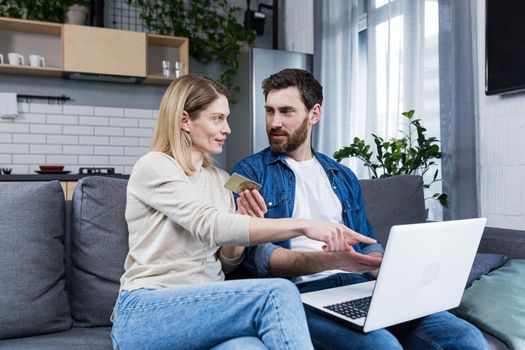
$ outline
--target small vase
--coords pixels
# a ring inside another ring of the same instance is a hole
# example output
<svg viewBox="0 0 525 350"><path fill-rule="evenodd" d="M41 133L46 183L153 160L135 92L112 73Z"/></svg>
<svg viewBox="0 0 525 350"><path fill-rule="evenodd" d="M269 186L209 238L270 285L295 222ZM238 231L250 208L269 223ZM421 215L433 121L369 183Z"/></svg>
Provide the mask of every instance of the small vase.
<svg viewBox="0 0 525 350"><path fill-rule="evenodd" d="M85 25L87 21L89 10L87 7L80 5L72 5L68 10L65 15L65 23L81 25Z"/></svg>

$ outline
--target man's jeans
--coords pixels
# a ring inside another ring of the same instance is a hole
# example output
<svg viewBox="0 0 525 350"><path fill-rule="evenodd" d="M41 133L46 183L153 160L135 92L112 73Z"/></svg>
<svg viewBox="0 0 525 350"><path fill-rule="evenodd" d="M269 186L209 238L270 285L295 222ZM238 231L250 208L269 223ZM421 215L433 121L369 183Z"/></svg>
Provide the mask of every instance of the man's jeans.
<svg viewBox="0 0 525 350"><path fill-rule="evenodd" d="M468 349L477 350L490 349L480 331L469 323L447 312L441 312L395 326L366 333L361 332L307 309L306 314L312 340L316 349L412 349L417 350L434 349ZM298 288L301 293L357 283L364 282L371 279L368 274L363 275L347 273L339 273L320 280L299 284Z"/></svg>
<svg viewBox="0 0 525 350"><path fill-rule="evenodd" d="M292 282L282 279L256 279L254 280L238 280L172 288L154 289L142 289L121 292L116 306L112 334L114 349L240 349L312 349L303 307L297 289Z"/></svg>

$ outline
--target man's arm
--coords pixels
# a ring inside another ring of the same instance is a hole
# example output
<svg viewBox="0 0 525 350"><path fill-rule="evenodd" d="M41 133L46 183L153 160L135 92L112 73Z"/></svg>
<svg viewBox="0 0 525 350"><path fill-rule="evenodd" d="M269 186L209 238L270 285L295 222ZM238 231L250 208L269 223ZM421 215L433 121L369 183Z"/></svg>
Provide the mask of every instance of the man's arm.
<svg viewBox="0 0 525 350"><path fill-rule="evenodd" d="M271 276L288 278L313 274L328 270L339 269L344 271L360 273L377 270L380 266L381 260L381 256L374 256L378 253L370 253L370 255L365 255L352 251L344 250L332 252L298 252L283 248L276 248L270 256L269 265L269 272Z"/></svg>

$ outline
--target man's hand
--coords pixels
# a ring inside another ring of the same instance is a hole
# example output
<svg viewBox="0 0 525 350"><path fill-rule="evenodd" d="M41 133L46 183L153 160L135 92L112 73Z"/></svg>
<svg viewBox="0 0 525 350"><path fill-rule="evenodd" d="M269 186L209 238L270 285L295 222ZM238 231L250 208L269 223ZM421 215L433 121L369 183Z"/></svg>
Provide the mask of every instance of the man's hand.
<svg viewBox="0 0 525 350"><path fill-rule="evenodd" d="M383 255L383 253L377 252L372 252L367 254L367 255L373 257L378 257L382 259ZM380 269L377 269L370 271L371 275L375 278L377 278L377 277L379 270Z"/></svg>
<svg viewBox="0 0 525 350"><path fill-rule="evenodd" d="M264 199L260 194L258 190L252 189L254 190L245 190L240 192L239 196L236 201L238 209L236 213L239 214L262 218L267 211L267 208Z"/></svg>
<svg viewBox="0 0 525 350"><path fill-rule="evenodd" d="M344 271L360 273L368 272L373 271L378 269L383 258L375 256L361 254L356 252L352 249L351 251L344 251L330 252L326 253L329 260L334 269L339 269Z"/></svg>
<svg viewBox="0 0 525 350"><path fill-rule="evenodd" d="M346 251L344 250L332 252L306 252L294 251L284 248L276 248L271 256L269 264L270 274L274 277L282 277L287 278L308 275L318 273L323 271L339 269L349 272L363 273L377 270L381 262L381 257L375 257L358 253L353 250Z"/></svg>

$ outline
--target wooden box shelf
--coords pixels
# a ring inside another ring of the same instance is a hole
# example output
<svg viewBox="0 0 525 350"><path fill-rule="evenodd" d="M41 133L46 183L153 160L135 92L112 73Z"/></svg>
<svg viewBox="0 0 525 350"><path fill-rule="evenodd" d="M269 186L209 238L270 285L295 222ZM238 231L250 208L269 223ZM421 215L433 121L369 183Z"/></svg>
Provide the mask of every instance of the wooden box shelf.
<svg viewBox="0 0 525 350"><path fill-rule="evenodd" d="M168 36L151 34L147 34L147 63L148 71L145 83L158 84L170 84L175 78L175 62L182 62L182 74L188 74L189 48L188 39L179 37ZM162 75L162 62L164 59L170 62L171 77L166 77Z"/></svg>
<svg viewBox="0 0 525 350"><path fill-rule="evenodd" d="M61 37L62 25L52 23L5 18L0 17L0 53L3 54L4 62L0 69L1 73L26 74L57 76L56 69L62 69L61 54ZM15 52L24 56L24 66L8 65L8 52ZM35 54L42 56L45 60L45 67L30 67L28 60L29 56Z"/></svg>
<svg viewBox="0 0 525 350"><path fill-rule="evenodd" d="M146 77L146 37L145 33L118 30L66 24L63 27L63 36L62 40L63 44L64 71L125 76Z"/></svg>

